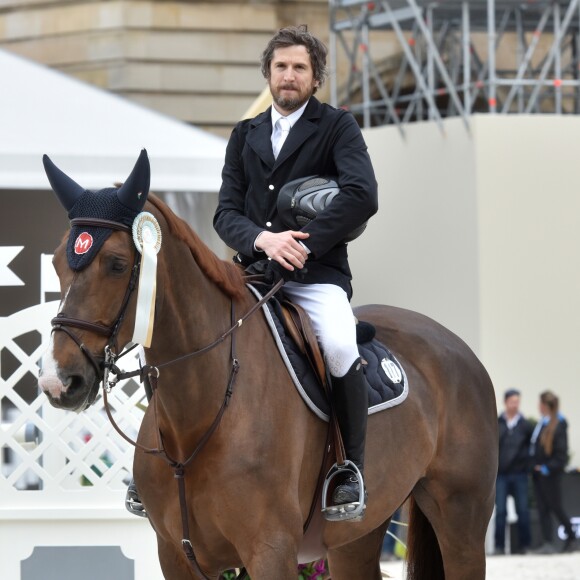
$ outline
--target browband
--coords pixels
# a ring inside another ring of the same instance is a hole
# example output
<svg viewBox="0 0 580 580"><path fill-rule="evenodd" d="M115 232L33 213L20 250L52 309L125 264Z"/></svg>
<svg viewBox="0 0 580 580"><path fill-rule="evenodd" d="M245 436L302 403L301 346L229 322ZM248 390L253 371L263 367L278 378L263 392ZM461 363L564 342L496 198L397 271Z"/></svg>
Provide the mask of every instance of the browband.
<svg viewBox="0 0 580 580"><path fill-rule="evenodd" d="M131 226L128 226L119 222L114 221L105 219L95 218L75 218L70 221L71 227L78 226L88 226L99 227L116 230L123 231L130 233L131 231Z"/></svg>

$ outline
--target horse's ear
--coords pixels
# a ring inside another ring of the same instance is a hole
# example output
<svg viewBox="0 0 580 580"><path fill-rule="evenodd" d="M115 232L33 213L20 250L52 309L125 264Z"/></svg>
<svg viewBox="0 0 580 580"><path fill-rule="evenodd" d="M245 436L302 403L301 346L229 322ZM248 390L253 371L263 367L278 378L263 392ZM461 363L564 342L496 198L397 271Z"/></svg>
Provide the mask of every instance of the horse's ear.
<svg viewBox="0 0 580 580"><path fill-rule="evenodd" d="M146 150L143 149L130 175L117 192L117 196L120 202L127 207L138 212L142 210L145 204L149 190L150 182L150 165Z"/></svg>
<svg viewBox="0 0 580 580"><path fill-rule="evenodd" d="M43 164L49 181L60 202L68 212L74 205L79 197L85 190L78 184L63 172L51 161L49 157L45 154L43 157Z"/></svg>

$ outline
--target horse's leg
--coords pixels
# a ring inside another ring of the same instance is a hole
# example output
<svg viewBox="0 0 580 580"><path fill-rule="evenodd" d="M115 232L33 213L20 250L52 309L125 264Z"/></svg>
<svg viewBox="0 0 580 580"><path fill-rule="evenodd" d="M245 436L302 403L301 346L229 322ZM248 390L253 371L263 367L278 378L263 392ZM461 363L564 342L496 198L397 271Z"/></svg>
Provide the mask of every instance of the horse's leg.
<svg viewBox="0 0 580 580"><path fill-rule="evenodd" d="M382 545L386 530L391 518L368 534L355 541L328 551L328 561L332 580L381 580L380 560ZM336 525L350 525L342 523Z"/></svg>
<svg viewBox="0 0 580 580"><path fill-rule="evenodd" d="M413 489L413 495L419 507L434 529L440 548L446 580L485 580L485 537L494 499L490 497L485 498L475 490L453 491L451 487L446 487L446 482L423 480Z"/></svg>
<svg viewBox="0 0 580 580"><path fill-rule="evenodd" d="M166 541L157 536L158 546L158 554L161 568L165 579L170 580L197 580L198 576L195 574L191 565L187 560L181 547L181 545L177 544L173 541ZM218 579L217 575L206 574L207 578L211 580Z"/></svg>
<svg viewBox="0 0 580 580"><path fill-rule="evenodd" d="M285 526L280 525L275 532L273 529L257 538L247 538L249 541L237 546L238 551L248 573L252 580L270 580L274 578L278 580L296 580L297 576L298 549L297 547L298 539L283 531Z"/></svg>

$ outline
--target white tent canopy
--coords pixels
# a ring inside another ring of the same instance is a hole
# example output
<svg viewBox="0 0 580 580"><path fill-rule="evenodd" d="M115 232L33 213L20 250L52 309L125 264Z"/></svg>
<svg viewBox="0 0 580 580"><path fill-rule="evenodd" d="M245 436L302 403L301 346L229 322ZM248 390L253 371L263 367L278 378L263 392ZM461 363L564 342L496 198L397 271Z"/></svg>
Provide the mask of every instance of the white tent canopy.
<svg viewBox="0 0 580 580"><path fill-rule="evenodd" d="M123 181L129 174L142 148L147 148L152 167L151 190L161 192L215 192L219 190L226 143L223 139L130 102L0 49L0 76L2 83L0 94L0 189L49 189L42 163L42 154L47 153L55 163L81 185L89 189L106 187L117 181Z"/></svg>

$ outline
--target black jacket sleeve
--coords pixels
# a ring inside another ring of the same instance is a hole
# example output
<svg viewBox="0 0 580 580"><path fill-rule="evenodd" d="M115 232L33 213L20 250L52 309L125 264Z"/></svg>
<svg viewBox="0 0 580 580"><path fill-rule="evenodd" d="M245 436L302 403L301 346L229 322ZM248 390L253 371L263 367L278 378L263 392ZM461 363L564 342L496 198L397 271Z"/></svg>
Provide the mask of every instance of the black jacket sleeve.
<svg viewBox="0 0 580 580"><path fill-rule="evenodd" d="M214 217L214 227L219 235L229 247L247 256L252 256L256 258L263 257L263 253L257 252L254 248L255 239L263 229L258 226L245 216L246 195L248 186L242 159L244 126L243 121L234 128L226 149L225 161L222 173L222 184L219 194L219 204Z"/></svg>
<svg viewBox="0 0 580 580"><path fill-rule="evenodd" d="M335 131L332 146L332 156L338 172L337 180L340 187L340 192L328 207L311 222L302 229L311 235L305 242L314 258L319 258L346 238L348 234L365 222L378 211L378 199L377 184L369 155L361 131L352 115L346 112L339 117Z"/></svg>

